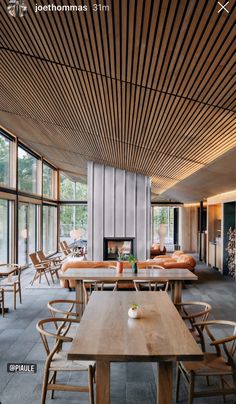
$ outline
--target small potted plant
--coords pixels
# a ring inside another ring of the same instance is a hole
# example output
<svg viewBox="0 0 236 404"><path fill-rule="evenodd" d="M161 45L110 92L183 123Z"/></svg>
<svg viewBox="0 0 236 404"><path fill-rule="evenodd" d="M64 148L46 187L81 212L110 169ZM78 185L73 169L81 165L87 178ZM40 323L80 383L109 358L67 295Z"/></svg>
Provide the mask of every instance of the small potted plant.
<svg viewBox="0 0 236 404"><path fill-rule="evenodd" d="M139 305L137 304L132 304L129 309L128 311L128 315L129 317L134 319L139 318L140 318L141 314L141 310Z"/></svg>
<svg viewBox="0 0 236 404"><path fill-rule="evenodd" d="M137 273L137 260L135 256L131 255L129 255L128 258L128 260L131 264L132 269L133 273Z"/></svg>
<svg viewBox="0 0 236 404"><path fill-rule="evenodd" d="M119 249L118 254L117 269L118 273L122 273L123 271L123 264L124 256L121 249L120 251Z"/></svg>

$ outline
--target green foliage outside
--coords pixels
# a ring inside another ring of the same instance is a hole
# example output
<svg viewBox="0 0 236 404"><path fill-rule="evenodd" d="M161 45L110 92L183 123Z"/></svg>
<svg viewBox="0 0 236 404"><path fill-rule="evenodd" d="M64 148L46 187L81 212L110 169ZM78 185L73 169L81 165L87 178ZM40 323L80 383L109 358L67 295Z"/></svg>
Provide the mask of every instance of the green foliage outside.
<svg viewBox="0 0 236 404"><path fill-rule="evenodd" d="M73 181L61 173L60 176L60 198L61 200L74 201L87 201L87 184L83 184L79 182Z"/></svg>
<svg viewBox="0 0 236 404"><path fill-rule="evenodd" d="M9 156L10 146L9 142L6 138L1 135L0 136L0 183L5 185L9 185Z"/></svg>
<svg viewBox="0 0 236 404"><path fill-rule="evenodd" d="M53 169L51 169L48 165L44 164L43 165L43 194L45 197L52 198L53 196Z"/></svg>
<svg viewBox="0 0 236 404"><path fill-rule="evenodd" d="M30 154L26 152L22 149L18 147L18 185L20 190L23 191L31 193L37 193L37 159Z"/></svg>
<svg viewBox="0 0 236 404"><path fill-rule="evenodd" d="M87 206L85 205L65 205L60 207L60 234L61 238L72 238L70 234L71 231L80 229L81 231L81 237L79 238L86 239L87 239Z"/></svg>

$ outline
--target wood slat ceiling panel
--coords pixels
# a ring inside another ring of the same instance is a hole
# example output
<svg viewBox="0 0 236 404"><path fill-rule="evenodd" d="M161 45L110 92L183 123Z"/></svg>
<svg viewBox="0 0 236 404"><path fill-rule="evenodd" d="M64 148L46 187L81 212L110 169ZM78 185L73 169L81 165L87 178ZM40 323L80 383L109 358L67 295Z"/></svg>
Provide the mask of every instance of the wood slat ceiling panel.
<svg viewBox="0 0 236 404"><path fill-rule="evenodd" d="M87 12L35 12L35 2L28 2L28 16L20 19L10 17L6 10L9 1L2 0L1 17L1 59L0 80L2 93L0 97L1 119L5 127L18 134L19 129L22 137L61 168L70 166L70 171L85 170L85 161L92 160L152 176L154 192L162 192L200 169L236 146L233 54L235 50L233 43L235 32L233 28L235 5L232 1L227 6L229 13L223 12L219 14L217 2L189 0L138 0L134 1L120 0L109 0L99 2L110 7L107 11L91 12L93 1L83 1L89 7ZM54 5L70 5L67 0L54 0ZM38 5L52 4L47 0L39 0Z"/></svg>

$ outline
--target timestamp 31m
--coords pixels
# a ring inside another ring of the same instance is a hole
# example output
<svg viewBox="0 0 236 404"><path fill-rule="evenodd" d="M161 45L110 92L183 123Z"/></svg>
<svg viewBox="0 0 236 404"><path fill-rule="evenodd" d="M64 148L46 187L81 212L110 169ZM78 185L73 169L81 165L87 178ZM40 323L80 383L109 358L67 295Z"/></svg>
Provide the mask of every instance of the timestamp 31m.
<svg viewBox="0 0 236 404"><path fill-rule="evenodd" d="M103 5L99 3L95 3L93 4L92 5L92 11L97 12L101 12L99 11L106 12L110 11L110 6L108 5Z"/></svg>

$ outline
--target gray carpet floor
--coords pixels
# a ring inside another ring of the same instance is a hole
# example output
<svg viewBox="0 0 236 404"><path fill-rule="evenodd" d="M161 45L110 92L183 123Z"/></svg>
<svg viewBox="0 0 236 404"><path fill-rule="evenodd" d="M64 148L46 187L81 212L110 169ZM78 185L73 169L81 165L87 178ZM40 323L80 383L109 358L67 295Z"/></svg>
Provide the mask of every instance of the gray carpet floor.
<svg viewBox="0 0 236 404"><path fill-rule="evenodd" d="M74 298L74 293L64 289L50 288L28 288L29 282L32 277L32 270L28 269L22 273L23 304L21 306L17 301L17 309L13 311L13 296L8 293L6 297L6 304L10 309L4 318L0 317L0 404L33 404L40 403L42 375L45 355L43 347L35 327L37 320L48 317L48 311L46 305L48 300L62 298ZM148 363L118 363L111 366L111 404L154 404L156 399L156 365ZM213 307L211 318L220 319L226 319L236 321L236 282L229 278L223 277L216 271L201 264L197 266L198 282L186 285L183 291L183 300L200 300L209 302ZM88 403L88 397L87 393L56 392L54 400L51 400L48 393L47 403L62 404ZM37 363L37 374L7 374L7 364L11 362ZM223 397L194 399L194 404L200 404L223 403ZM180 394L180 403L187 403L187 389L182 382ZM70 374L63 377L63 382L71 382L77 379L78 375ZM236 404L236 397L227 396L226 403ZM87 382L85 374L80 380ZM206 382L199 380L199 386ZM216 383L213 379L211 383Z"/></svg>

